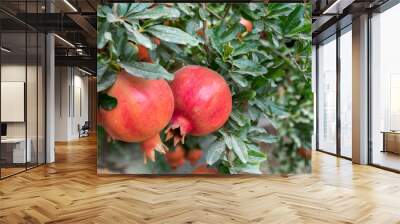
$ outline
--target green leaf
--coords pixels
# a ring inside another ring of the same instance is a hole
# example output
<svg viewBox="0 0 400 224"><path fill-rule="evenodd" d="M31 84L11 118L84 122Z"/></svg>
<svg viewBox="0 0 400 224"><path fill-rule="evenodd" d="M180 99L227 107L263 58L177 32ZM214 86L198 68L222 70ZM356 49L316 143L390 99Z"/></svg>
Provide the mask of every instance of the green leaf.
<svg viewBox="0 0 400 224"><path fill-rule="evenodd" d="M123 69L124 69L130 74L134 76L143 78L148 79L161 79L172 80L174 75L170 73L161 66L157 64L148 63L142 62L131 62L129 63L122 63L120 64Z"/></svg>
<svg viewBox="0 0 400 224"><path fill-rule="evenodd" d="M265 128L258 127L254 126L252 126L251 128L250 126L249 132L258 133L256 134L262 133L266 133L266 132Z"/></svg>
<svg viewBox="0 0 400 224"><path fill-rule="evenodd" d="M111 33L106 31L107 29L108 31L110 23L104 23L100 25L99 30L97 36L97 48L100 49L104 48L109 41L112 41L112 37Z"/></svg>
<svg viewBox="0 0 400 224"><path fill-rule="evenodd" d="M248 152L249 154L249 162L255 164L259 164L267 160L267 156L262 152L253 150L249 150Z"/></svg>
<svg viewBox="0 0 400 224"><path fill-rule="evenodd" d="M256 51L259 45L259 43L255 42L242 42L244 43L240 43L237 48L235 48L232 56L236 56L245 54L249 53L253 51Z"/></svg>
<svg viewBox="0 0 400 224"><path fill-rule="evenodd" d="M126 12L127 13L129 6L129 4L125 3L118 3L118 5L117 12L120 17L125 16Z"/></svg>
<svg viewBox="0 0 400 224"><path fill-rule="evenodd" d="M99 105L104 109L109 111L116 107L117 105L117 99L113 97L108 95L105 93L100 93L99 96Z"/></svg>
<svg viewBox="0 0 400 224"><path fill-rule="evenodd" d="M120 28L115 34L113 38L115 40L114 42L115 56L116 54L118 58L122 53L123 53L128 43L128 39L125 30Z"/></svg>
<svg viewBox="0 0 400 224"><path fill-rule="evenodd" d="M123 53L121 57L121 61L126 62L131 62L135 60L136 60L137 51L138 51L136 47L131 43L128 43L125 49L123 49Z"/></svg>
<svg viewBox="0 0 400 224"><path fill-rule="evenodd" d="M221 133L224 139L226 146L230 149L232 149L232 144L231 137L225 132L221 130L219 130L219 133Z"/></svg>
<svg viewBox="0 0 400 224"><path fill-rule="evenodd" d="M108 22L110 23L123 22L123 20L117 16L111 13L107 14L107 18L106 16Z"/></svg>
<svg viewBox="0 0 400 224"><path fill-rule="evenodd" d="M130 16L130 18L137 19L150 19L169 18L177 18L180 16L180 12L178 9L172 8L167 7L163 5L159 5L155 7L147 10Z"/></svg>
<svg viewBox="0 0 400 224"><path fill-rule="evenodd" d="M244 25L243 27L240 23L238 23L236 24L226 31L221 35L221 42L225 43L226 42L236 39L238 35L239 34L245 31Z"/></svg>
<svg viewBox="0 0 400 224"><path fill-rule="evenodd" d="M225 141L221 139L212 143L209 147L207 154L206 160L207 164L212 165L221 158L222 155L225 149Z"/></svg>
<svg viewBox="0 0 400 224"><path fill-rule="evenodd" d="M100 4L97 10L97 17L100 18L106 18L106 16L108 13L112 13L112 9L108 6L106 5L100 6Z"/></svg>
<svg viewBox="0 0 400 224"><path fill-rule="evenodd" d="M230 43L228 43L224 45L223 50L223 60L226 61L229 57L230 59L231 54L232 54L234 49L233 48Z"/></svg>
<svg viewBox="0 0 400 224"><path fill-rule="evenodd" d="M300 26L301 26L302 23L304 19L304 6L300 5L297 5L294 11L292 11L286 19L284 29L285 33L289 33L293 30Z"/></svg>
<svg viewBox="0 0 400 224"><path fill-rule="evenodd" d="M108 63L104 62L106 61L98 57L97 60L97 73L96 73L98 78L101 79L102 79L103 75L106 71L108 68Z"/></svg>
<svg viewBox="0 0 400 224"><path fill-rule="evenodd" d="M204 21L208 20L207 19L210 15L210 14L206 9L202 8L199 9L199 14L200 18Z"/></svg>
<svg viewBox="0 0 400 224"><path fill-rule="evenodd" d="M107 89L113 85L116 79L116 75L115 72L109 69L108 68L102 76L97 78L97 92L99 92L103 91Z"/></svg>
<svg viewBox="0 0 400 224"><path fill-rule="evenodd" d="M253 66L256 66L256 64L252 61L248 59L237 59L233 61L233 65L239 68L245 68Z"/></svg>
<svg viewBox="0 0 400 224"><path fill-rule="evenodd" d="M194 12L190 9L194 7L194 4L188 3L177 3L179 9L187 15L192 16L194 16Z"/></svg>
<svg viewBox="0 0 400 224"><path fill-rule="evenodd" d="M145 31L150 33L160 39L168 42L172 42L172 43L188 45L193 46L197 46L200 42L199 40L185 32L177 28L165 26L163 25L156 25L151 27L150 27Z"/></svg>
<svg viewBox="0 0 400 224"><path fill-rule="evenodd" d="M266 143L270 144L273 143L275 143L280 139L276 136L275 136L268 134L260 134L254 137L253 138L254 141Z"/></svg>
<svg viewBox="0 0 400 224"><path fill-rule="evenodd" d="M189 20L186 24L185 31L190 34L192 35L196 35L196 32L202 27L199 22L199 21L195 19L193 19Z"/></svg>
<svg viewBox="0 0 400 224"><path fill-rule="evenodd" d="M235 136L231 135L232 149L241 161L241 162L246 163L247 161L248 154L247 152L247 148L243 142L239 139L238 140Z"/></svg>
<svg viewBox="0 0 400 224"><path fill-rule="evenodd" d="M128 11L125 16L128 17L134 14L135 13L141 12L151 6L154 3L131 3L129 8Z"/></svg>
<svg viewBox="0 0 400 224"><path fill-rule="evenodd" d="M233 120L240 126L242 127L245 126L246 122L245 124L245 121L242 120L241 113L238 112L238 110L235 110L231 112L230 117Z"/></svg>
<svg viewBox="0 0 400 224"><path fill-rule="evenodd" d="M257 164L245 163L247 164L242 164L234 167L230 167L230 173L233 174L247 173L252 174L262 174L261 169L260 171L260 166L261 165Z"/></svg>
<svg viewBox="0 0 400 224"><path fill-rule="evenodd" d="M238 85L242 87L246 87L248 86L248 82L246 78L244 78L241 74L237 73L232 73L231 77Z"/></svg>
<svg viewBox="0 0 400 224"><path fill-rule="evenodd" d="M132 29L128 29L128 38L129 40L134 42L138 44L140 44L151 50L155 48L156 47L155 43L154 45L150 39L150 38L136 30Z"/></svg>
<svg viewBox="0 0 400 224"><path fill-rule="evenodd" d="M233 65L239 68L239 70L235 70L235 72L242 74L254 76L262 75L268 72L267 68L261 65L257 64L250 60L246 59L238 59L233 61Z"/></svg>
<svg viewBox="0 0 400 224"><path fill-rule="evenodd" d="M215 34L215 30L211 29L207 29L206 31L206 35L209 37L211 44L211 45L222 57L223 53L223 47L222 43L219 37Z"/></svg>

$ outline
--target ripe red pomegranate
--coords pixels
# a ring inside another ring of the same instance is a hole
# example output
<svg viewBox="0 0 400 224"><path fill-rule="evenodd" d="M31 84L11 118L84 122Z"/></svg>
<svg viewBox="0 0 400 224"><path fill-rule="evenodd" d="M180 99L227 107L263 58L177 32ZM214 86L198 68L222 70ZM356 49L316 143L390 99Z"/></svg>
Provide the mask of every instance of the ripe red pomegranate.
<svg viewBox="0 0 400 224"><path fill-rule="evenodd" d="M168 150L168 149L162 142L158 133L156 135L145 140L140 143L141 149L143 151L144 163L147 163L147 158L148 158L153 161L155 161L155 151L157 151L163 154L165 154Z"/></svg>
<svg viewBox="0 0 400 224"><path fill-rule="evenodd" d="M167 130L167 140L174 137L174 145L181 141L184 143L184 137L188 134L196 136L202 136L213 132L221 128L228 119L232 109L232 97L229 87L223 77L216 72L205 67L193 65L189 65L178 70L175 74L175 78L170 84L175 100L175 110L168 129Z"/></svg>
<svg viewBox="0 0 400 224"><path fill-rule="evenodd" d="M193 149L191 149L187 154L186 159L190 161L191 165L195 165L197 162L197 161L201 159L202 155L203 154L201 149L197 148Z"/></svg>
<svg viewBox="0 0 400 224"><path fill-rule="evenodd" d="M142 144L146 149L152 147L161 152L165 151L165 147L163 147L158 135L161 130L167 125L171 118L174 110L174 101L172 92L168 84L165 80L149 80L133 76L124 71L117 73L117 78L115 83L107 92L107 94L117 99L117 106L111 110L100 109L100 115L103 126L109 135L114 139L129 142L142 142L146 140L150 142Z"/></svg>
<svg viewBox="0 0 400 224"><path fill-rule="evenodd" d="M192 174L218 174L218 172L216 168L212 167L208 167L207 164L203 164L199 166L192 171Z"/></svg>
<svg viewBox="0 0 400 224"><path fill-rule="evenodd" d="M246 29L246 31L250 33L253 29L253 25L251 21L247 20L248 19L241 18L240 20L240 24L242 24Z"/></svg>
<svg viewBox="0 0 400 224"><path fill-rule="evenodd" d="M138 57L139 61L148 62L148 63L152 63L152 60L150 54L148 50L145 46L141 45L136 46L138 47Z"/></svg>
<svg viewBox="0 0 400 224"><path fill-rule="evenodd" d="M97 122L96 120L97 125L102 125L102 120L101 115L99 110L98 109L96 116L97 114L96 118Z"/></svg>

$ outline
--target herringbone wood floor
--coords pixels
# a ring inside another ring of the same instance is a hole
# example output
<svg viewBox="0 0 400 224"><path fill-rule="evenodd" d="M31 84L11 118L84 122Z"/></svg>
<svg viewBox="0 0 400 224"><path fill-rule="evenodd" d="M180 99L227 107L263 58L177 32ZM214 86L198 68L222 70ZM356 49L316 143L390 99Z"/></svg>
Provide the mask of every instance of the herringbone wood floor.
<svg viewBox="0 0 400 224"><path fill-rule="evenodd" d="M170 223L174 224L181 223L371 223L375 224L400 223L400 175L381 170L373 167L353 165L348 161L320 153L313 153L313 173L309 175L301 175L288 177L250 176L216 178L204 177L142 177L124 176L100 177L96 175L96 144L94 138L87 138L81 141L57 145L57 163L40 167L10 178L0 181L0 223Z"/></svg>

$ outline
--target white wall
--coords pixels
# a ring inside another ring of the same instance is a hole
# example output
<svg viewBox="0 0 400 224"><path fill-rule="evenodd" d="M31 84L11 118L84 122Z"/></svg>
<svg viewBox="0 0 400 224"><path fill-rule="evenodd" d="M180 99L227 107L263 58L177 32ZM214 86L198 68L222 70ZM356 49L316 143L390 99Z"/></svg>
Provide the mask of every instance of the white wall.
<svg viewBox="0 0 400 224"><path fill-rule="evenodd" d="M19 108L19 112L27 115L27 119L20 122L6 122L7 126L7 137L12 138L25 138L25 134L28 138L32 154L32 161L36 163L36 158L39 158L39 164L44 162L44 150L45 145L44 138L45 132L44 127L45 123L44 116L44 92L43 85L44 87L43 79L44 75L41 66L34 66L22 64L18 64L3 64L1 67L1 78L2 82L21 82L26 83L26 108L24 102L22 108ZM13 108L2 107L1 110L6 113L16 113L16 111L12 112ZM24 94L24 89L20 90L20 94ZM7 96L2 95L2 98ZM40 155L37 157L37 152ZM18 110L15 107L14 110Z"/></svg>
<svg viewBox="0 0 400 224"><path fill-rule="evenodd" d="M56 75L55 108L55 124L56 128L55 139L57 141L70 141L79 138L78 125L83 125L85 121L88 121L88 78L83 75L85 74L75 68L69 67L56 67Z"/></svg>
<svg viewBox="0 0 400 224"><path fill-rule="evenodd" d="M36 111L37 102L36 91L36 79L33 79L32 76L36 76L36 66L29 66L14 64L6 64L1 66L1 81L8 82L22 82L26 83L25 77L26 75L26 71L28 72L27 103L27 108L28 132L28 138L30 133L30 128L35 131L36 136L36 122L37 118ZM25 137L25 122L7 122L7 133L8 137ZM2 110L7 110L7 108L2 108ZM39 105L40 108L43 105Z"/></svg>
<svg viewBox="0 0 400 224"><path fill-rule="evenodd" d="M55 70L55 141L67 141L68 139L69 126L68 125L68 115L69 117L68 110L69 107L68 102L69 98L68 94L69 82L70 84L68 73L69 69L66 67L56 67Z"/></svg>

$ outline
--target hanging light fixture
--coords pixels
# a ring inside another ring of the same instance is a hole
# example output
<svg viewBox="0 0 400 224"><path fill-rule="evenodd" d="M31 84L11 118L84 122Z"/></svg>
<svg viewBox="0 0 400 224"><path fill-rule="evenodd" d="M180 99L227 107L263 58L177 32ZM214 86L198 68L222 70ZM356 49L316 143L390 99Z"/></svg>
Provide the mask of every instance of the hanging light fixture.
<svg viewBox="0 0 400 224"><path fill-rule="evenodd" d="M12 51L6 48L2 47L1 46L0 50L6 52L6 53L10 53Z"/></svg>
<svg viewBox="0 0 400 224"><path fill-rule="evenodd" d="M63 0L65 4L69 6L74 12L78 12L78 10L67 0Z"/></svg>

